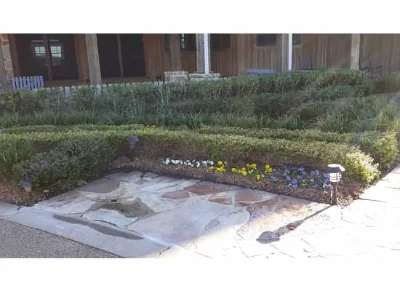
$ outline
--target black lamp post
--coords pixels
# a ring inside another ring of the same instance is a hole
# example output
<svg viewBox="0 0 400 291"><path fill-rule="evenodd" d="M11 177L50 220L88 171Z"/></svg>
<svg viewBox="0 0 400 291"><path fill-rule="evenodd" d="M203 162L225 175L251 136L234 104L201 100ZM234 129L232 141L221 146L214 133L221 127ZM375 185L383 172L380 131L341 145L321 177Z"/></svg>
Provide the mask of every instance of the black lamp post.
<svg viewBox="0 0 400 291"><path fill-rule="evenodd" d="M333 198L331 195L331 202L335 205L337 205L338 189L337 187L342 177L342 173L345 171L344 167L338 164L329 164L325 170L326 173L328 174L329 182L333 185L334 189L333 194Z"/></svg>

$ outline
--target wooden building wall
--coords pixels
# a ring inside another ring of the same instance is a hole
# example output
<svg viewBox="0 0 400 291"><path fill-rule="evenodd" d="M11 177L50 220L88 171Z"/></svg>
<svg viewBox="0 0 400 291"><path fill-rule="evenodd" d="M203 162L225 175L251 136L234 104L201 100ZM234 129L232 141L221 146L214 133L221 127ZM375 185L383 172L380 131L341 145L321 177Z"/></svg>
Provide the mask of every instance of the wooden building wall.
<svg viewBox="0 0 400 291"><path fill-rule="evenodd" d="M391 73L400 70L400 34L362 34L361 37L361 50L360 54L361 60L364 64L360 64L362 67L367 61L368 56L370 56L371 62L371 66L375 67L378 66L382 66L385 74Z"/></svg>
<svg viewBox="0 0 400 291"><path fill-rule="evenodd" d="M219 73L223 76L230 76L242 74L248 69L274 69L280 72L282 51L281 44L281 35L278 35L276 46L256 47L256 34L231 34L231 48L211 52L211 71ZM351 34L303 34L301 44L293 47L293 69L301 69L306 67L319 68L350 68L350 58ZM361 49L360 53L361 59L370 56L372 66L383 66L385 74L400 70L400 34L362 34L361 39ZM154 81L160 76L164 78L164 72L169 70L169 53L165 51L164 34L144 34L144 41L146 68L146 79ZM79 82L88 82L89 78L85 34L75 34L75 41L76 55L78 66ZM196 51L181 51L182 70L190 72L196 72ZM14 76L19 76L19 69L18 58L13 35L9 35L11 55L12 55ZM361 67L365 65L362 59Z"/></svg>

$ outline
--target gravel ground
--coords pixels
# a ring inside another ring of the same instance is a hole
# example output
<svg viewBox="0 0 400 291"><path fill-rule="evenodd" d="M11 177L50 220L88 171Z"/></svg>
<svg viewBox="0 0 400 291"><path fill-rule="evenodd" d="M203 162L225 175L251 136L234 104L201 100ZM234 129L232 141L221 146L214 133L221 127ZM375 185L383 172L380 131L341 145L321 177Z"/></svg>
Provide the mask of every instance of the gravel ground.
<svg viewBox="0 0 400 291"><path fill-rule="evenodd" d="M8 221L0 219L0 258L116 258L116 256L112 254L69 240L65 238L27 227Z"/></svg>

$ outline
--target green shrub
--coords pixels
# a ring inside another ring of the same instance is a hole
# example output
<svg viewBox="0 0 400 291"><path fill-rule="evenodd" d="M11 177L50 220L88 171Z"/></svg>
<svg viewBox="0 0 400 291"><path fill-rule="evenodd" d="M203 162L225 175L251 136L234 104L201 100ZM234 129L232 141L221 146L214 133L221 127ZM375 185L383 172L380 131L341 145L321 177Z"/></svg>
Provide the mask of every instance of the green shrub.
<svg viewBox="0 0 400 291"><path fill-rule="evenodd" d="M104 139L92 138L94 139L79 139L63 141L48 152L40 152L35 154L29 158L14 165L13 168L14 178L18 181L23 181L30 178L34 187L45 187L56 188L62 190L75 187L83 180L94 177L107 167L114 154L114 150L110 146Z"/></svg>
<svg viewBox="0 0 400 291"><path fill-rule="evenodd" d="M56 144L61 141L77 139L89 139L104 138L115 149L123 143L129 135L135 134L140 136L144 149L140 154L149 155L153 158L164 157L169 154L173 153L181 155L188 155L192 153L203 153L208 156L217 151L228 160L235 160L244 159L257 155L261 155L282 164L299 164L312 167L320 168L329 163L341 163L346 167L348 176L365 182L370 182L379 176L379 171L370 156L365 154L352 145L300 140L293 141L281 139L261 139L250 137L234 135L208 134L201 134L184 130L172 131L155 128L145 128L133 130L116 130L94 131L77 130L62 132L31 133L23 134L6 134L0 135L0 142L26 142ZM156 148L158 152L150 151L147 147ZM175 152L177 146L181 149Z"/></svg>
<svg viewBox="0 0 400 291"><path fill-rule="evenodd" d="M347 133L327 132L314 129L300 130L296 130L264 128L257 129L256 127L250 128L215 126L199 126L195 124L192 126L176 127L176 130L184 130L186 127L199 134L218 134L243 136L262 139L285 139L293 141L301 141L306 142L315 141L333 143L343 143L358 146L366 153L371 155L381 168L386 168L390 166L395 162L398 155L398 147L396 135L394 131L385 132L373 131L354 133ZM103 125L87 125L65 126L36 126L18 127L3 129L0 133L7 134L35 133L54 132L63 132L84 130L85 131L107 131L111 130L132 131L149 129L158 129L155 127L151 127L139 124L132 124L130 125L111 126Z"/></svg>
<svg viewBox="0 0 400 291"><path fill-rule="evenodd" d="M400 91L400 72L396 72L385 76L385 77L380 80L376 81L373 88L373 93L395 93L399 91Z"/></svg>
<svg viewBox="0 0 400 291"><path fill-rule="evenodd" d="M370 76L366 72L357 70L337 69L326 70L325 73L320 75L318 79L312 84L317 88L323 88L331 86L340 85L348 85L358 89L360 94L364 96L369 94L370 90Z"/></svg>

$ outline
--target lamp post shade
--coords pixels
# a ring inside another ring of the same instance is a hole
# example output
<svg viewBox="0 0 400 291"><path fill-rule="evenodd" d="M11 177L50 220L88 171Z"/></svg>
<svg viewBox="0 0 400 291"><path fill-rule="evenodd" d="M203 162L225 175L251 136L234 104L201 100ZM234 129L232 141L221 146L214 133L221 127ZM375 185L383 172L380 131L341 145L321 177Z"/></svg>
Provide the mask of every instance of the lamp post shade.
<svg viewBox="0 0 400 291"><path fill-rule="evenodd" d="M325 170L325 171L329 176L329 181L334 184L334 186L333 197L331 191L331 200L333 204L337 205L338 203L338 184L342 178L342 174L345 170L346 169L342 166L338 164L329 164Z"/></svg>
<svg viewBox="0 0 400 291"><path fill-rule="evenodd" d="M139 142L139 138L136 136L130 136L128 139L129 144L129 148L130 150L134 150L136 146L136 143Z"/></svg>
<svg viewBox="0 0 400 291"><path fill-rule="evenodd" d="M345 168L339 164L329 164L325 170L326 174L327 172L329 176L329 181L333 183L337 183L340 182L342 175L342 174L345 170Z"/></svg>

